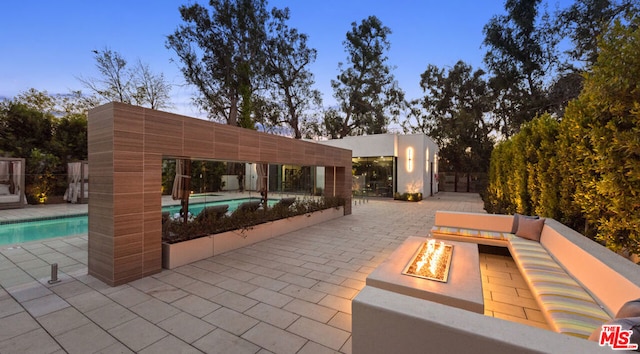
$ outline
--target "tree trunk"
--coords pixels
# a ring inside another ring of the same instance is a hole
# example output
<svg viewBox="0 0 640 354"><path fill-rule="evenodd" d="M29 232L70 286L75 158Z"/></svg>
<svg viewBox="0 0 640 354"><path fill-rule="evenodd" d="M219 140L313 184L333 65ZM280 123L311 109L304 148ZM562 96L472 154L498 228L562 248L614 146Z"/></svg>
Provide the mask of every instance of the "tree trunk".
<svg viewBox="0 0 640 354"><path fill-rule="evenodd" d="M227 124L233 126L237 126L238 112L238 106L237 108L238 103L238 99L237 97L233 97L230 103L230 107L229 116L227 120Z"/></svg>

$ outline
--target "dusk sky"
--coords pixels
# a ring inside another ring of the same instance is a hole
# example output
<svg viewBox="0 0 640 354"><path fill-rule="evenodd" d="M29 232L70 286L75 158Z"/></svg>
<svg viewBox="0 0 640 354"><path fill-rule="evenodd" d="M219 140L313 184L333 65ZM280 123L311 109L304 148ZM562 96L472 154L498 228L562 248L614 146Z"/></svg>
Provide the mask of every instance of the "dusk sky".
<svg viewBox="0 0 640 354"><path fill-rule="evenodd" d="M98 77L92 50L110 49L118 52L133 65L138 59L149 64L153 72L162 73L173 86L172 101L175 107L171 111L188 115L199 115L198 110L190 104L191 89L185 86L176 55L165 47L166 36L172 33L182 21L178 9L179 5L194 3L187 0L151 0L69 1L10 1L3 3L3 17L0 23L0 98L10 98L31 88L54 94L78 90L86 91L77 77ZM318 50L318 58L311 68L315 76L316 88L322 92L325 106L334 104L330 82L338 73L338 62L347 60L343 42L353 22L358 22L371 15L377 16L392 32L390 38L391 46L388 63L396 67L393 73L409 99L421 96L419 80L427 65L452 66L460 59L476 68L483 67L482 60L486 49L482 47L483 36L482 29L492 16L504 13L503 1L379 0L270 0L268 7L290 7L291 13L290 26L310 36L308 45ZM563 0L560 4L564 7L571 1ZM209 2L199 1L207 6Z"/></svg>

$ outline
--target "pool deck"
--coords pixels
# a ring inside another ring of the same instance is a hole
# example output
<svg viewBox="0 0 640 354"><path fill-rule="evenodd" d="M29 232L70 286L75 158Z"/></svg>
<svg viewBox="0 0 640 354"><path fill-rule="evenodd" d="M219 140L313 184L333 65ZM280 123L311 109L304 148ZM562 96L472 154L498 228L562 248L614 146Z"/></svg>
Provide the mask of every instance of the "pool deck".
<svg viewBox="0 0 640 354"><path fill-rule="evenodd" d="M87 274L87 236L71 237L0 247L0 353L134 353L322 353L351 353L351 301L364 286L367 275L383 261L409 236L425 236L433 224L436 209L482 213L483 203L477 194L455 193L440 193L417 203L375 199L354 201L353 214L201 261L116 287L110 287ZM481 255L481 267L485 297L485 314L543 327L544 323L509 257ZM86 210L87 206L66 204L0 211L0 220L76 214ZM59 284L48 284L52 263L59 265Z"/></svg>

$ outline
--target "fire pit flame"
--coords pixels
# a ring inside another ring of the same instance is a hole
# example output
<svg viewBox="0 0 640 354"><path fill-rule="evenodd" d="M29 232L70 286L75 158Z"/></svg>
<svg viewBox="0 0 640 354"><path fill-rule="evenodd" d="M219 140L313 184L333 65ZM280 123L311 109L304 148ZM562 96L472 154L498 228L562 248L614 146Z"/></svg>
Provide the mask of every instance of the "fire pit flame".
<svg viewBox="0 0 640 354"><path fill-rule="evenodd" d="M427 242L423 243L405 269L402 274L443 282L447 281L453 246L448 245L441 241L437 243L435 239L431 239Z"/></svg>

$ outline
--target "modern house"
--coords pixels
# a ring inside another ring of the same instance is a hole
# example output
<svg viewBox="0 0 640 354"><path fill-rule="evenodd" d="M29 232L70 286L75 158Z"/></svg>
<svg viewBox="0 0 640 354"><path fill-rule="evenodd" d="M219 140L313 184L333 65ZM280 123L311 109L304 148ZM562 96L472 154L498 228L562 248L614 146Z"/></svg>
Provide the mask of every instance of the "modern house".
<svg viewBox="0 0 640 354"><path fill-rule="evenodd" d="M372 196L393 197L394 193L421 193L425 196L430 196L438 192L438 169L437 164L439 149L436 143L430 138L423 134L378 134L376 135L358 136L322 141L318 143L352 150L353 191Z"/></svg>

